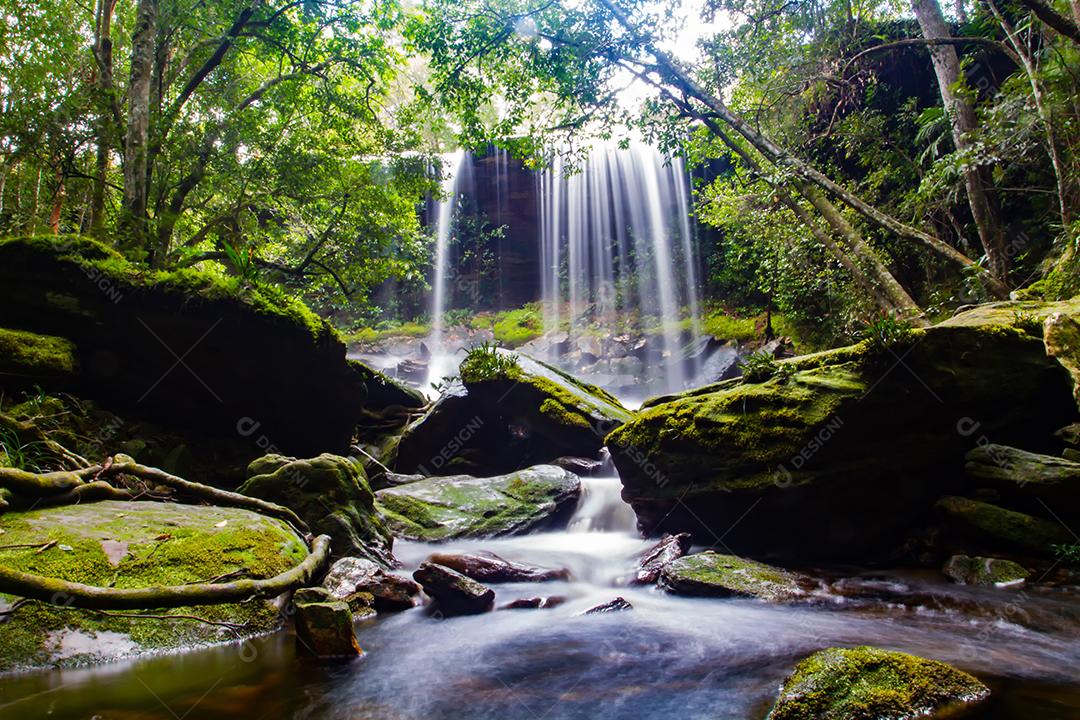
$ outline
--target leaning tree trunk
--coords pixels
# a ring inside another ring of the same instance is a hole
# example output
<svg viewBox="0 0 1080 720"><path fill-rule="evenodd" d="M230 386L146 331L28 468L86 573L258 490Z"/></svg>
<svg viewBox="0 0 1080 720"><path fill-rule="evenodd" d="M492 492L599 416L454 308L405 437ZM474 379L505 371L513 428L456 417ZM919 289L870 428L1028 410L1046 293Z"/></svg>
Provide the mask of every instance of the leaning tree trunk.
<svg viewBox="0 0 1080 720"><path fill-rule="evenodd" d="M148 195L148 180L147 175L150 114L151 83L157 32L157 0L139 0L135 28L132 39L131 65L127 127L124 152L124 203L126 215L125 223L129 236L121 239L122 247L129 252L142 252L145 245Z"/></svg>
<svg viewBox="0 0 1080 720"><path fill-rule="evenodd" d="M666 83L705 105L717 117L733 129L770 162L791 171L847 205L873 223L904 239L920 242L944 257L966 268L980 271L978 264L959 251L926 232L910 226L871 205L829 178L808 163L793 155L759 132L725 104L721 99L704 88L668 54L656 47L649 38L643 35L614 0L598 0L631 35L639 45L655 59L655 66L650 66L662 75ZM990 291L999 297L1008 297L1008 287L992 275L984 273L984 279Z"/></svg>
<svg viewBox="0 0 1080 720"><path fill-rule="evenodd" d="M94 48L98 82L96 89L100 106L95 126L96 144L96 161L91 203L90 234L97 237L103 235L107 177L109 169L110 145L108 139L111 115L115 100L113 96L113 49L111 33L112 17L115 8L116 0L99 0L97 11Z"/></svg>
<svg viewBox="0 0 1080 720"><path fill-rule="evenodd" d="M965 188L973 218L993 275L1000 282L1008 286L1009 260L1000 215L991 197L989 177L986 171L978 166L966 165L964 171ZM950 118L953 139L958 152L970 149L969 134L976 129L977 123L974 105L956 89L961 82L960 61L953 45L932 45L929 49L944 107ZM912 5L924 37L928 39L949 38L951 34L944 18L937 0L913 0Z"/></svg>

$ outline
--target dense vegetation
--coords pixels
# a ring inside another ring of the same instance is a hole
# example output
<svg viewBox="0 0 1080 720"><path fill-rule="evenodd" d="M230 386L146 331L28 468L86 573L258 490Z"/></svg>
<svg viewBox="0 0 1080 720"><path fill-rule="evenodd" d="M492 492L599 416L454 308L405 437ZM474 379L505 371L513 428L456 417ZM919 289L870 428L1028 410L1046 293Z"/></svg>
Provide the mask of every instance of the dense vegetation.
<svg viewBox="0 0 1080 720"><path fill-rule="evenodd" d="M0 25L0 234L86 233L114 245L130 259L157 269L196 267L251 283L278 283L325 311L344 310L343 325L394 315L398 296L423 289L433 253L421 220L436 154L456 144L478 148L494 141L535 165L559 151L572 156L590 134L622 138L632 130L695 162L722 168L697 184L699 220L718 229L706 244L710 298L729 307L774 308L824 337L849 336L879 311L915 320L1035 284L1035 292L1057 297L1077 291L1077 148L1080 117L1080 7L1037 0L960 2L945 13L935 0L907 4L712 0L693 18L682 4L432 0L415 9L390 1L98 0L92 5L52 0L42 3L8 3ZM469 270L481 281L493 271L486 245L477 242ZM512 317L502 332L515 338L537 329ZM683 28L709 21L692 51ZM632 82L640 101L630 103L620 90ZM373 292L391 279L397 293ZM498 228L483 227L480 236L500 237Z"/></svg>

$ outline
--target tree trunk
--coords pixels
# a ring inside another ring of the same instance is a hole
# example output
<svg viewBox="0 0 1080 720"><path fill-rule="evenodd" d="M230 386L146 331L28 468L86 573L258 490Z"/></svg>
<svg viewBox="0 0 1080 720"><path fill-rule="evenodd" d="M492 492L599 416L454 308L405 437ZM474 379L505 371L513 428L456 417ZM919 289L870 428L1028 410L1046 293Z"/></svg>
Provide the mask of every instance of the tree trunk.
<svg viewBox="0 0 1080 720"><path fill-rule="evenodd" d="M62 169L58 164L55 178L57 184L53 196L52 206L48 223L50 232L55 235L59 235L61 216L66 195L65 181Z"/></svg>
<svg viewBox="0 0 1080 720"><path fill-rule="evenodd" d="M613 0L598 0L655 60L657 70L663 75L664 81L707 106L715 115L744 138L771 163L786 168L840 200L873 223L905 239L921 242L934 251L965 268L981 270L975 262L959 251L925 232L907 225L874 207L829 178L804 161L794 156L755 129L741 117L726 106L722 100L705 89L669 55L655 47L648 37L643 36ZM1002 298L1008 297L1008 287L989 274L983 272L983 278L991 292Z"/></svg>
<svg viewBox="0 0 1080 720"><path fill-rule="evenodd" d="M108 141L110 119L113 103L113 50L111 34L112 18L116 0L99 0L95 36L95 50L97 65L98 87L100 107L96 123L96 162L90 210L91 215L90 234L99 238L103 235L107 176L109 169L110 145Z"/></svg>
<svg viewBox="0 0 1080 720"><path fill-rule="evenodd" d="M975 166L967 166L964 170L965 187L971 212L992 273L999 282L1008 285L1009 261L1000 215L990 193L990 183L986 170ZM950 118L953 140L958 152L970 149L969 134L976 129L977 121L974 106L957 88L962 79L959 58L953 45L933 45L929 49L944 107ZM937 0L913 0L912 6L924 37L931 39L952 37Z"/></svg>
<svg viewBox="0 0 1080 720"><path fill-rule="evenodd" d="M157 0L139 0L134 32L132 37L131 72L128 91L129 101L127 129L124 152L124 202L126 215L127 237L121 237L121 246L131 255L145 252L148 191L147 177L151 82L157 32Z"/></svg>

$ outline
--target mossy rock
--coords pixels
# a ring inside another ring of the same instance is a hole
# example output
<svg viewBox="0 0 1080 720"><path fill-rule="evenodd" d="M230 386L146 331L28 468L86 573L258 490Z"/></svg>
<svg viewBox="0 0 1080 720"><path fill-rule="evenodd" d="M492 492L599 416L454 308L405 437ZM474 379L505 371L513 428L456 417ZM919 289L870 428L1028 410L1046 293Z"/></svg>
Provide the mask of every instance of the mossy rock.
<svg viewBox="0 0 1080 720"><path fill-rule="evenodd" d="M73 342L78 371L74 384L65 382L63 389L99 402L120 413L174 428L233 438L250 446L252 456L275 447L294 454L313 454L328 450L345 451L365 401L365 387L346 362L345 346L333 329L303 305L274 287L245 284L238 278L190 269L169 272L147 271L129 263L105 245L84 237L49 236L0 240L0 301L6 326Z"/></svg>
<svg viewBox="0 0 1080 720"><path fill-rule="evenodd" d="M366 401L365 406L368 410L381 411L396 407L412 409L422 408L428 404L424 395L417 390L368 366L360 361L350 359L348 363L353 372L360 378L366 389Z"/></svg>
<svg viewBox="0 0 1080 720"><path fill-rule="evenodd" d="M913 528L931 519L933 502L945 494L961 494L972 489L963 474L963 454L988 438L1038 451L1053 449L1052 432L1076 417L1067 373L1046 352L1038 320L1041 312L996 306L976 309L929 329L911 331L902 347L882 349L867 342L779 362L784 371L762 383L729 382L675 396L641 409L634 418L608 436L607 443L643 533L691 532L699 543L712 543L718 535L735 553L791 559L872 560L892 556Z"/></svg>
<svg viewBox="0 0 1080 720"><path fill-rule="evenodd" d="M664 566L661 572L661 583L667 590L680 595L721 597L746 597L772 602L787 602L795 600L807 595L801 586L801 578L795 573L754 561L710 551L681 557Z"/></svg>
<svg viewBox="0 0 1080 720"><path fill-rule="evenodd" d="M819 651L799 663L785 682L767 720L907 720L956 717L982 703L990 696L990 690L975 677L944 663L903 653L865 646L852 648L831 648Z"/></svg>
<svg viewBox="0 0 1080 720"><path fill-rule="evenodd" d="M55 382L62 385L71 381L79 370L75 345L64 338L44 335L23 331L0 328L0 381L13 386L29 387L38 382Z"/></svg>
<svg viewBox="0 0 1080 720"><path fill-rule="evenodd" d="M519 534L566 522L576 507L581 491L580 478L556 466L538 466L506 475L487 478L464 476L436 477L376 492L378 508L395 534L403 538L431 542L455 539Z"/></svg>
<svg viewBox="0 0 1080 720"><path fill-rule="evenodd" d="M954 582L967 585L982 585L1000 587L1010 587L1023 584L1030 575L1029 571L1017 563L1006 559L982 557L970 557L966 555L955 555L950 557L943 568L943 573Z"/></svg>
<svg viewBox="0 0 1080 720"><path fill-rule="evenodd" d="M579 381L563 372L532 358L502 350L475 349L460 365L460 382L452 383L425 416L407 428L398 447L395 468L398 472L443 475L458 473L489 475L508 472L550 462L562 456L594 457L600 452L606 434L631 419L634 415L603 389Z"/></svg>
<svg viewBox="0 0 1080 720"><path fill-rule="evenodd" d="M375 498L369 485L362 465L358 460L329 454L323 454L315 458L298 460L273 454L254 461L249 467L249 473L255 473L239 488L238 492L280 504L291 509L304 520L315 534L325 534L331 537L331 548L335 557L352 556L364 557L385 567L392 567L395 563L392 553L393 538L375 510Z"/></svg>
<svg viewBox="0 0 1080 720"><path fill-rule="evenodd" d="M954 533L982 543L991 549L1029 553L1049 557L1053 555L1053 545L1069 545L1075 541L1072 533L1058 522L999 507L980 501L962 497L948 496L935 503L935 509L948 529Z"/></svg>
<svg viewBox="0 0 1080 720"><path fill-rule="evenodd" d="M968 475L981 483L998 490L1011 506L1037 513L1045 512L1047 506L1069 522L1080 520L1080 463L1062 457L1037 453L988 442L967 453L965 469Z"/></svg>
<svg viewBox="0 0 1080 720"><path fill-rule="evenodd" d="M90 585L129 588L208 582L225 575L268 579L296 566L308 556L307 544L282 522L240 509L143 502L106 502L0 514L4 550L0 548L0 562L14 570ZM0 631L0 672L32 667L61 666L111 661L150 652L173 651L236 640L237 635L223 628L185 619L170 620L121 617L34 602L17 609ZM238 624L240 636L253 636L280 628L283 619L275 602L260 600L244 603L157 610L153 614L186 615ZM17 598L0 595L0 605L10 606Z"/></svg>

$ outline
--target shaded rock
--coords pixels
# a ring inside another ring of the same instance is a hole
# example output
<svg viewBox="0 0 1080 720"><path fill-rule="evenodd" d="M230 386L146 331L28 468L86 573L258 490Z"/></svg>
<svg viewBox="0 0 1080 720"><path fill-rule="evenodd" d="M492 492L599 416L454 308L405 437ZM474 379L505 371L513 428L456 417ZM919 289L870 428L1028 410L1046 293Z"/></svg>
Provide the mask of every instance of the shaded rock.
<svg viewBox="0 0 1080 720"><path fill-rule="evenodd" d="M45 383L52 386L69 387L73 382L79 368L76 349L73 343L63 338L0 328L0 376L13 388L30 389L35 383Z"/></svg>
<svg viewBox="0 0 1080 720"><path fill-rule="evenodd" d="M625 611L633 609L633 605L622 597L616 597L615 599L589 609L581 613L583 615L604 614L608 613Z"/></svg>
<svg viewBox="0 0 1080 720"><path fill-rule="evenodd" d="M349 366L363 384L366 390L366 398L365 409L380 411L395 407L415 409L427 406L427 399L417 390L385 374L380 372L357 360L348 360Z"/></svg>
<svg viewBox="0 0 1080 720"><path fill-rule="evenodd" d="M983 542L993 548L1029 552L1044 556L1052 556L1052 546L1058 544L1068 544L1074 541L1067 529L1054 522L979 501L960 497L944 497L935 505L935 509L949 528L961 534Z"/></svg>
<svg viewBox="0 0 1080 720"><path fill-rule="evenodd" d="M484 613L492 609L495 597L494 591L456 571L430 562L423 562L413 574L413 578L422 586L425 593L435 601L437 610L448 616Z"/></svg>
<svg viewBox="0 0 1080 720"><path fill-rule="evenodd" d="M1070 518L1080 516L1080 464L1061 457L1039 454L997 444L985 444L967 453L965 469L970 476L1001 491L1005 497L1016 498L1035 511L1043 507L1042 501L1049 505L1058 513Z"/></svg>
<svg viewBox="0 0 1080 720"><path fill-rule="evenodd" d="M352 458L324 454L312 459L291 460L277 455L254 461L248 470L266 473L253 475L239 488L239 492L283 505L291 509L306 522L314 533L330 535L332 542L331 547L335 556L362 556L390 568L395 562L391 552L393 539L390 533L384 526L374 507L374 498L360 462Z"/></svg>
<svg viewBox="0 0 1080 720"><path fill-rule="evenodd" d="M476 350L460 366L461 382L453 382L425 415L407 428L399 444L394 470L405 473L420 472L431 476L464 473L487 475L503 473L553 461L561 456L594 457L600 452L606 434L631 418L632 414L605 390L579 381L554 368L522 354Z"/></svg>
<svg viewBox="0 0 1080 720"><path fill-rule="evenodd" d="M662 569L660 579L664 588L677 594L696 596L735 597L749 597L772 602L785 602L795 600L806 594L800 586L800 576L788 571L753 561L709 551L675 559Z"/></svg>
<svg viewBox="0 0 1080 720"><path fill-rule="evenodd" d="M605 465L603 461L589 458L575 457L559 457L552 461L551 464L573 473L579 476L590 477L597 475L603 470Z"/></svg>
<svg viewBox="0 0 1080 720"><path fill-rule="evenodd" d="M3 544L30 547L4 549L2 563L10 569L87 585L133 588L208 582L225 575L268 579L295 567L308 556L307 544L283 523L242 509L167 503L103 501L0 515ZM237 623L236 631L196 622L147 621L32 603L19 609L0 628L0 672L36 667L103 663L144 654L180 651L272 632L282 625L282 616L275 601L260 600L231 604L158 610L163 615L195 615L209 620ZM122 557L109 551L119 544L127 548ZM0 594L0 605L9 604L13 598Z"/></svg>
<svg viewBox="0 0 1080 720"><path fill-rule="evenodd" d="M293 594L292 601L295 605L315 603L320 603L331 602L335 599L328 590L322 587L307 587L296 590Z"/></svg>
<svg viewBox="0 0 1080 720"><path fill-rule="evenodd" d="M541 597L523 598L512 601L499 608L505 610L522 609L550 609L566 603L566 598L561 596L549 596L547 597Z"/></svg>
<svg viewBox="0 0 1080 720"><path fill-rule="evenodd" d="M512 562L491 553L434 554L429 557L428 561L457 571L477 581L488 583L525 582L540 582L569 579L569 572L565 569L548 569Z"/></svg>
<svg viewBox="0 0 1080 720"><path fill-rule="evenodd" d="M372 489L376 491L390 487L394 487L411 483L426 479L424 475L417 474L409 475L387 472L380 472L370 477L370 485Z"/></svg>
<svg viewBox="0 0 1080 720"><path fill-rule="evenodd" d="M75 382L62 385L77 396L103 403L120 414L212 436L242 439L254 451L272 445L294 455L346 450L365 401L365 389L346 363L345 346L330 326L298 301L240 281L190 269L167 272L146 272L130 264L114 250L87 237L37 237L0 240L0 301L6 326L62 338L74 344L78 373Z"/></svg>
<svg viewBox="0 0 1080 720"><path fill-rule="evenodd" d="M1069 447L1080 449L1080 423L1073 423L1058 430L1054 433L1055 437L1059 439Z"/></svg>
<svg viewBox="0 0 1080 720"><path fill-rule="evenodd" d="M653 584L657 582L664 567L675 560L685 555L691 544L691 537L689 533L681 533L677 535L665 534L657 544L645 552L639 560L639 566L632 584Z"/></svg>
<svg viewBox="0 0 1080 720"><path fill-rule="evenodd" d="M1063 451L1062 455L1065 459L1074 462L1080 463L1080 449L1067 448Z"/></svg>
<svg viewBox="0 0 1080 720"><path fill-rule="evenodd" d="M1076 416L1067 373L1047 353L1040 334L1016 317L1017 303L1003 303L963 313L926 330L916 330L896 348L904 354L904 367L897 367L891 353L866 343L778 362L786 370L762 383L725 382L648 404L633 417L606 439L624 486L623 495L637 513L639 529L653 533L688 531L705 544L721 533L735 553L797 559L867 559L888 557L927 516L942 493L958 494L969 491L962 470L963 455L982 438L1035 450L1050 450L1050 433ZM1037 316L1065 310L1080 315L1080 301L1023 308Z"/></svg>
<svg viewBox="0 0 1080 720"><path fill-rule="evenodd" d="M551 465L535 467L505 475L487 478L464 476L438 477L378 491L376 495L378 508L395 534L403 538L427 541L439 541L459 538L519 534L565 522L575 507L581 492L580 478Z"/></svg>
<svg viewBox="0 0 1080 720"><path fill-rule="evenodd" d="M370 605L380 612L389 612L409 609L416 604L416 597L421 591L420 586L412 580L386 571L374 562L363 558L345 557L334 563L323 582L323 586L334 598L348 601L351 606Z"/></svg>
<svg viewBox="0 0 1080 720"><path fill-rule="evenodd" d="M1048 315L1042 324L1047 355L1056 359L1069 373L1072 379L1074 397L1078 406L1080 406L1080 323L1074 313L1058 311Z"/></svg>
<svg viewBox="0 0 1080 720"><path fill-rule="evenodd" d="M343 602L316 602L312 603L297 604L295 619L297 647L303 652L313 656L320 661L343 661L358 657L362 652L356 639L353 623L353 614L348 604Z"/></svg>
<svg viewBox="0 0 1080 720"><path fill-rule="evenodd" d="M783 685L767 720L876 720L887 717L896 720L954 717L961 711L973 708L990 697L990 690L974 677L941 662L866 646L853 648L830 648L816 652L798 664Z"/></svg>
<svg viewBox="0 0 1080 720"><path fill-rule="evenodd" d="M1000 587L1021 585L1031 575L1024 567L1012 561L998 558L974 557L963 555L955 555L950 557L943 568L943 573L956 583L968 585L990 585Z"/></svg>

